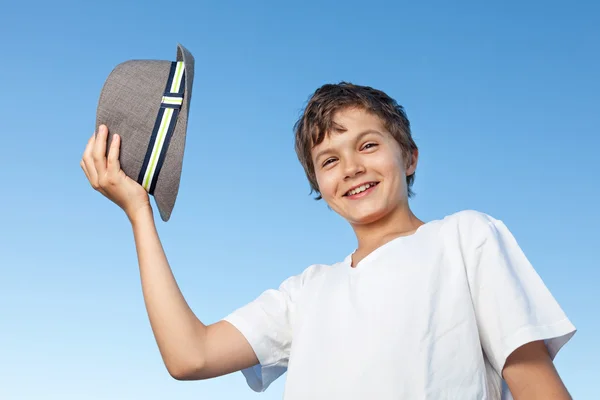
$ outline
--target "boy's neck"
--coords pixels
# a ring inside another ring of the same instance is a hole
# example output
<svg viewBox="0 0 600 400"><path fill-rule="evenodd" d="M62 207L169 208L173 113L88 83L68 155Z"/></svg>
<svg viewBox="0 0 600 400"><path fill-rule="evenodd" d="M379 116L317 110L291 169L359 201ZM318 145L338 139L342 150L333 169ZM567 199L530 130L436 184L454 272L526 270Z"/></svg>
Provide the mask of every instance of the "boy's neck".
<svg viewBox="0 0 600 400"><path fill-rule="evenodd" d="M396 238L413 234L424 222L418 219L413 213L407 203L405 206L370 224L353 226L353 229L357 238L358 246L352 257L352 266L354 267L366 256L379 247Z"/></svg>

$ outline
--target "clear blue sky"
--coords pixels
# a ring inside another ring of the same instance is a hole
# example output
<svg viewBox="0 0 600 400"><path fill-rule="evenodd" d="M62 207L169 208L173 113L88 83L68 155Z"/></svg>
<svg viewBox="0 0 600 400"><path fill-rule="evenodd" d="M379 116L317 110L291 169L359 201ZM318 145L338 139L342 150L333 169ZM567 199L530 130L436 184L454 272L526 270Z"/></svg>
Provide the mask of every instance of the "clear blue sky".
<svg viewBox="0 0 600 400"><path fill-rule="evenodd" d="M173 59L179 41L196 57L196 73L181 188L171 221L157 225L178 282L192 308L204 322L211 323L313 263L339 261L355 248L354 236L344 221L309 196L309 187L293 149L292 126L309 95L321 84L346 80L383 89L406 107L421 154L412 206L421 220L433 220L463 209L478 209L506 222L536 268L579 331L557 358L558 369L575 398L591 399L597 391L598 375L599 233L600 63L600 7L595 2L506 1L488 6L478 2L342 2L197 2L7 2L0 17L0 71L3 156L0 160L0 326L0 399L281 399L283 378L258 398L250 391L240 373L204 382L178 382L170 378L161 361L145 313L130 226L121 210L91 189L78 163L93 128L98 95L108 74L116 64L132 58Z"/></svg>

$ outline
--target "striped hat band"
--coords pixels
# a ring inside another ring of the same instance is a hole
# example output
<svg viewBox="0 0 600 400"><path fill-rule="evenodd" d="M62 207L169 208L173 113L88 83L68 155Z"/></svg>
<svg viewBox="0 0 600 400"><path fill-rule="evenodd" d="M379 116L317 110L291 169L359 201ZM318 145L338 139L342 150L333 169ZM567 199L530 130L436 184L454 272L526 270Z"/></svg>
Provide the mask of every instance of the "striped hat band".
<svg viewBox="0 0 600 400"><path fill-rule="evenodd" d="M154 190L166 155L170 140L176 125L179 112L183 103L184 90L185 86L185 69L183 60L178 62L172 62L168 79L154 126L143 163L137 181L150 194L154 194Z"/></svg>

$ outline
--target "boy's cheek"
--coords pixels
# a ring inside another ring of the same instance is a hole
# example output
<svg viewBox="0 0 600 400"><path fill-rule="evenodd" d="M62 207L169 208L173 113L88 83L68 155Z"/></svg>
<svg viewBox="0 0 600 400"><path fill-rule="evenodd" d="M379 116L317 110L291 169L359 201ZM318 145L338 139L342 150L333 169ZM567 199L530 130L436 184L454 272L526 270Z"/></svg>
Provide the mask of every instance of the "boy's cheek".
<svg viewBox="0 0 600 400"><path fill-rule="evenodd" d="M332 185L331 178L326 176L325 175L321 173L322 174L317 173L316 177L317 185L321 194L324 199L327 198L325 197L330 198L332 193Z"/></svg>

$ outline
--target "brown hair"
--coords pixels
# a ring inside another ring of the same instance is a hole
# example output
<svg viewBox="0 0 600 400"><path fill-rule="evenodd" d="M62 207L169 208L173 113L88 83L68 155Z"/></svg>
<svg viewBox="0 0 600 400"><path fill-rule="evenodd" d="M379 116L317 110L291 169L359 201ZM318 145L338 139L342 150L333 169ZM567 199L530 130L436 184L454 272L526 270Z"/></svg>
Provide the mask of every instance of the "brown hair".
<svg viewBox="0 0 600 400"><path fill-rule="evenodd" d="M354 107L361 108L376 115L381 118L385 127L400 145L405 160L411 161L412 151L418 148L411 135L410 124L403 107L382 91L366 86L355 85L347 82L341 82L337 84L326 84L317 89L308 102L302 115L294 125L295 139L295 148L298 158L304 169L311 187L311 193L317 193L317 200L321 199L311 154L312 148L322 142L327 134L336 128L333 121L335 114L340 110ZM415 178L414 173L406 177L409 198L413 195L412 186Z"/></svg>

